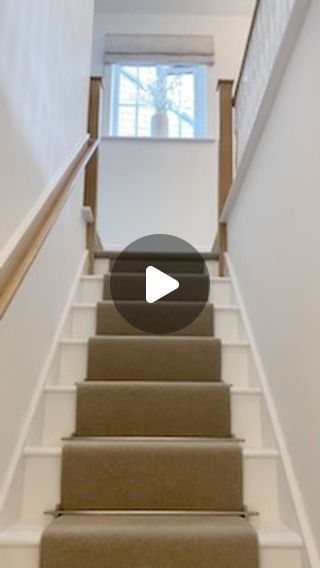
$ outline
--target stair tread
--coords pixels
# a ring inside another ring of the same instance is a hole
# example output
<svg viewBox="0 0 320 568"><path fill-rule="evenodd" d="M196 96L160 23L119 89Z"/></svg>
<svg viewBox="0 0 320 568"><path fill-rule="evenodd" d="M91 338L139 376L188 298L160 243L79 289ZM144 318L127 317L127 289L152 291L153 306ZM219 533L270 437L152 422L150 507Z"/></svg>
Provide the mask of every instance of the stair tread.
<svg viewBox="0 0 320 568"><path fill-rule="evenodd" d="M25 456L34 457L60 457L62 453L62 448L58 446L30 446L25 449L24 454ZM278 450L274 448L243 448L243 456L246 458L260 458L264 459L277 458L279 454ZM110 439L110 442L115 441L117 444L122 442L127 443L131 441L127 438L118 437L116 438ZM136 438L137 441L148 443L144 438ZM171 438L166 438L165 440L169 445L171 441L175 442L175 439L171 440ZM187 444L190 442L185 438L182 440ZM202 443L197 439L193 439L193 442ZM214 438L214 442L219 443L221 442ZM204 442L208 444L209 442L207 438Z"/></svg>
<svg viewBox="0 0 320 568"><path fill-rule="evenodd" d="M88 339L81 339L66 337L61 339L60 344L63 345L83 345L88 346ZM227 347L231 347L248 348L250 344L248 341L228 341L222 340L221 342L222 346ZM125 335L123 336L112 335L108 336L100 336L108 339L115 338L120 341L125 341L132 338L131 336ZM181 338L173 336L169 339L176 340L184 340L197 341L209 338L204 337ZM144 336L143 340L155 339L152 337ZM142 338L136 337L135 340L137 341ZM167 339L167 337L163 337L162 339Z"/></svg>
<svg viewBox="0 0 320 568"><path fill-rule="evenodd" d="M118 436L89 436L75 435L73 436L64 438L65 442L100 442L107 442L139 443L157 443L161 444L168 443L177 443L184 442L192 444L201 443L221 444L230 443L239 443L243 442L234 437L223 437L187 436L175 436L177 435L169 436L121 436L120 441Z"/></svg>
<svg viewBox="0 0 320 568"><path fill-rule="evenodd" d="M240 313L240 309L236 306L231 305L217 304L211 301L207 301L207 305L214 305L214 310L217 312L223 312ZM89 302L74 302L71 307L75 310L96 310L97 306L97 303ZM125 304L127 303L134 304L145 303L141 300L118 300L117 303L121 304L121 303ZM99 300L98 304L112 305L114 304L113 300L109 299L105 299L103 300ZM188 304L192 303L196 304L197 303L196 299L189 302L185 301L180 301L179 304L183 303ZM165 302L158 301L158 305L162 303L165 304Z"/></svg>
<svg viewBox="0 0 320 568"><path fill-rule="evenodd" d="M189 382L185 383L181 382L175 382L173 381L169 383L168 382L154 381L122 381L121 384L122 386L129 385L140 385L142 384L146 386L151 385L164 385L169 387L176 385L189 385L187 386L195 385L199 386L203 385L208 386L208 382ZM82 384L81 382L74 385L48 385L44 391L48 394L65 394L76 393L77 388L77 384ZM231 386L231 393L239 395L261 395L262 392L260 388L256 387L235 387ZM210 383L210 386L215 387L220 387L220 384L226 384L222 382L223 383ZM108 385L117 385L120 383L117 381L108 381ZM95 385L99 385L102 383L99 381L90 381L90 384Z"/></svg>
<svg viewBox="0 0 320 568"><path fill-rule="evenodd" d="M50 517L42 523L37 525L15 524L10 526L5 530L0 533L0 547L7 546L15 546L19 547L30 546L39 546L42 534L49 522ZM301 536L297 532L282 524L272 526L267 526L255 527L259 540L261 546L266 548L278 546L286 548L293 547L302 547L302 541Z"/></svg>
<svg viewBox="0 0 320 568"><path fill-rule="evenodd" d="M110 272L109 272L104 275L102 274L86 275L82 275L80 280L83 281L93 281L102 282L105 277L106 276L110 276ZM231 283L231 278L227 277L210 277L210 281L213 282L222 282Z"/></svg>
<svg viewBox="0 0 320 568"><path fill-rule="evenodd" d="M48 566L58 566L68 556L67 566L73 566L84 559L83 566L93 565L104 567L103 557L108 557L108 567L126 566L128 555L130 555L130 565L136 568L141 567L142 556L146 565L163 567L168 566L179 567L187 562L190 567L206 566L216 558L220 566L226 568L232 566L239 568L245 566L257 566L258 546L257 536L253 528L245 519L237 516L187 515L162 515L156 514L131 516L126 514L111 517L107 515L76 516L70 515L56 518L45 532L42 544L42 557L48 560Z"/></svg>
<svg viewBox="0 0 320 568"><path fill-rule="evenodd" d="M170 258L176 259L177 258L182 260L185 258L187 259L194 256L194 253L178 251L176 252L172 251L164 252L158 252L152 250L144 252L133 251L125 253L127 258L149 258L151 257L171 259ZM115 259L121 254L122 250L103 250L95 251L95 259L106 259L110 260ZM202 251L201 254L202 258L206 260L218 261L218 255L211 251Z"/></svg>

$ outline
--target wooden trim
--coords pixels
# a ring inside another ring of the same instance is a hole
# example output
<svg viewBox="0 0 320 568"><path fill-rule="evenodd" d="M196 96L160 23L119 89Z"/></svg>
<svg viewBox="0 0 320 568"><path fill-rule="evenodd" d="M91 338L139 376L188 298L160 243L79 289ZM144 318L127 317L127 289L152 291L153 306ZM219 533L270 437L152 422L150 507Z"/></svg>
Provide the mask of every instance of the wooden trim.
<svg viewBox="0 0 320 568"><path fill-rule="evenodd" d="M89 109L88 120L88 131L92 139L96 139L100 137L100 115L101 95L102 83L100 78L91 78L90 87Z"/></svg>
<svg viewBox="0 0 320 568"><path fill-rule="evenodd" d="M99 234L97 230L96 232L96 244L95 251L99 251L103 250L103 244Z"/></svg>
<svg viewBox="0 0 320 568"><path fill-rule="evenodd" d="M219 231L219 253L220 257L219 264L219 270L220 276L224 276L224 255L227 250L227 229L226 225L220 223L220 217L229 194L233 179L233 114L232 101L233 81L227 80L220 81L218 86L220 94L220 131L219 150L218 183L218 209Z"/></svg>
<svg viewBox="0 0 320 568"><path fill-rule="evenodd" d="M240 86L244 72L245 67L249 50L251 43L252 38L256 23L261 0L256 0L256 2L253 14L249 32L245 50L237 82L233 99L233 106L235 106Z"/></svg>
<svg viewBox="0 0 320 568"><path fill-rule="evenodd" d="M26 230L13 251L0 269L0 319L3 317L35 260L57 220L73 190L76 182L97 149L99 142L98 140L89 140L83 146L74 160L39 211L32 223Z"/></svg>
<svg viewBox="0 0 320 568"><path fill-rule="evenodd" d="M219 81L220 101L220 130L219 155L218 210L219 218L227 200L233 179L233 118L232 99L233 81ZM219 244L219 275L224 277L225 271L225 263L224 256L228 249L227 226L219 221L219 232L218 236Z"/></svg>
<svg viewBox="0 0 320 568"><path fill-rule="evenodd" d="M87 226L87 248L89 252L88 269L89 274L92 274L94 270L94 253L96 246L96 231L97 227L96 220L97 215L98 179L98 149L97 149L88 165L86 172L85 183L84 205L91 208L94 218L94 222ZM90 85L90 95L88 121L88 130L91 138L96 139L100 138L100 123L101 115L102 93L102 82L100 77L92 77Z"/></svg>
<svg viewBox="0 0 320 568"><path fill-rule="evenodd" d="M225 254L228 250L228 240L227 225L224 223L219 223L218 242L219 240L219 276L223 277L224 275L225 277L225 267L226 269L225 260Z"/></svg>
<svg viewBox="0 0 320 568"><path fill-rule="evenodd" d="M233 118L232 99L233 81L228 80L219 82L220 100L220 126L219 149L219 217L221 213L228 196L233 179Z"/></svg>

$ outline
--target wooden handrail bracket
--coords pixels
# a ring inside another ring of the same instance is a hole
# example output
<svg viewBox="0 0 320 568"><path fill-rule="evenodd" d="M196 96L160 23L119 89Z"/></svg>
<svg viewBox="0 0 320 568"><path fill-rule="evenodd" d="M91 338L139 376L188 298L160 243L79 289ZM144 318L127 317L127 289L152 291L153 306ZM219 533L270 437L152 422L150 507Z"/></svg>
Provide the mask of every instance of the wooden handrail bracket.
<svg viewBox="0 0 320 568"><path fill-rule="evenodd" d="M100 141L91 139L85 143L69 167L39 211L32 223L26 230L10 255L4 262L0 269L0 319L3 317L28 272L40 251L45 241L63 209L65 204L72 192L78 179L96 152Z"/></svg>

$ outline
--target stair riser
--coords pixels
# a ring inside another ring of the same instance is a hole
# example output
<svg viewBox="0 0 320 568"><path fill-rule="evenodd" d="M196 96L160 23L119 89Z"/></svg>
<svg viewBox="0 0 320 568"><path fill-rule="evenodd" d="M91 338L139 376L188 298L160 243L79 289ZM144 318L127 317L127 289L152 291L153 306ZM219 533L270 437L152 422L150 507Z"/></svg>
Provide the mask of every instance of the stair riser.
<svg viewBox="0 0 320 568"><path fill-rule="evenodd" d="M64 337L71 339L86 340L96 334L96 306L81 306L77 305L72 308L70 315L64 329ZM215 308L215 336L220 338L225 341L241 341L245 339L245 335L239 312L235 309ZM119 313L119 319L121 322L121 317Z"/></svg>
<svg viewBox="0 0 320 568"><path fill-rule="evenodd" d="M53 373L51 373L51 383L71 385L82 380L86 377L88 348L85 342L74 343L62 342L60 345L60 363L57 371L56 365ZM255 385L255 379L253 374L251 378L251 358L248 346L244 345L223 345L222 350L222 380L236 387L246 387ZM55 378L53 375L56 370Z"/></svg>
<svg viewBox="0 0 320 568"><path fill-rule="evenodd" d="M110 261L107 259L97 259L95 262L95 274L103 274L103 275L109 272L110 270ZM218 276L219 267L218 262L209 260L211 261L206 261L207 268L210 276L214 277Z"/></svg>
<svg viewBox="0 0 320 568"><path fill-rule="evenodd" d="M102 300L103 294L103 281L102 277L95 278L95 277L88 278L84 277L80 281L74 300L75 303L81 303L85 304L96 303ZM226 306L230 306L234 305L234 296L231 284L229 281L221 280L222 281L216 280L211 281L211 286L209 300L216 305Z"/></svg>
<svg viewBox="0 0 320 568"><path fill-rule="evenodd" d="M274 548L272 549L263 549L261 552L260 564L260 568L303 568L301 551L298 549L284 549Z"/></svg>
<svg viewBox="0 0 320 568"><path fill-rule="evenodd" d="M64 393L48 392L45 396L44 404L43 435L42 442L43 446L60 446L62 443L61 438L68 436L74 431L76 410L76 393ZM261 448L263 444L261 430L261 394L242 394L232 393L232 432L238 437L245 439L244 447L251 448Z"/></svg>
<svg viewBox="0 0 320 568"><path fill-rule="evenodd" d="M187 441L183 440L170 443L158 441L134 441L107 441L103 443L90 441L66 444L63 450L62 469L62 507L66 510L119 510L222 511L240 511L243 503L242 486L242 452L237 444L225 442L218 443Z"/></svg>
<svg viewBox="0 0 320 568"><path fill-rule="evenodd" d="M180 381L221 382L221 341L212 337L172 337L162 336L161 338L153 336L144 337L134 336L130 337L126 336L121 337L115 336L105 337L101 336L90 339L88 346L88 357L87 378L92 381L118 380L127 381L166 381L171 382Z"/></svg>
<svg viewBox="0 0 320 568"><path fill-rule="evenodd" d="M177 319L181 321L191 321L182 329L177 331L172 335L185 336L213 336L214 330L214 314L213 307L210 303L203 308L202 304L192 302L160 302L151 306L142 302L127 302L122 304L122 309L125 309L127 316L134 321L140 320L142 325L146 323L150 320L157 326L159 331L163 331L163 324L168 325L168 321L175 324ZM146 335L146 332L142 332L123 318L112 301L106 301L98 304L96 312L96 331L97 335ZM77 321L73 322L73 329L77 331Z"/></svg>
<svg viewBox="0 0 320 568"><path fill-rule="evenodd" d="M163 384L159 383L149 384L118 383L114 384L102 383L96 384L88 382L79 385L77 400L78 413L76 434L81 437L109 436L162 437L171 436L175 437L230 438L231 434L230 405L230 392L228 387L222 383L218 385L196 385L184 383L174 384Z"/></svg>
<svg viewBox="0 0 320 568"><path fill-rule="evenodd" d="M7 547L0 548L0 566L4 568L39 568L40 555L39 554L39 546L27 547L22 545L22 546L13 548ZM294 549L272 548L261 547L260 554L260 568L303 568L301 557L301 553L299 549Z"/></svg>
<svg viewBox="0 0 320 568"><path fill-rule="evenodd" d="M60 500L61 455L50 456L46 455L38 456L25 455L25 478L21 522L26 523L41 523L43 519L43 511L54 509ZM278 457L252 457L244 456L244 475L245 479L244 490L244 502L251 509L260 512L260 520L269 523L278 521L279 517L277 506L278 498L277 475Z"/></svg>
<svg viewBox="0 0 320 568"><path fill-rule="evenodd" d="M39 546L29 547L30 546L22 546L16 547L6 547L0 548L0 566L3 568L39 568L40 564L40 551Z"/></svg>
<svg viewBox="0 0 320 568"><path fill-rule="evenodd" d="M204 270L204 262L199 258L195 258L183 259L179 258L171 259L160 258L155 256L156 257L142 258L131 259L133 258L110 259L110 270L121 274L125 273L130 274L134 273L139 274L144 274L148 266L153 265L158 269L166 273L173 274L203 274Z"/></svg>
<svg viewBox="0 0 320 568"><path fill-rule="evenodd" d="M70 436L75 431L76 417L76 392L71 393L46 393L44 397L44 408L42 445L46 447L53 447L62 446L62 438ZM57 420L57 416L59 416L59 420Z"/></svg>

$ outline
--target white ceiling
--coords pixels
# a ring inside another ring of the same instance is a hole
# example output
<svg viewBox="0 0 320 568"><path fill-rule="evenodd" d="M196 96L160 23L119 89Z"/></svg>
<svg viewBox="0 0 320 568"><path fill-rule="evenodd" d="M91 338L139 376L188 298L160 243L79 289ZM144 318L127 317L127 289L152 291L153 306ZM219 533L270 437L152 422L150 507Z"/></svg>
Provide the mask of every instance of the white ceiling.
<svg viewBox="0 0 320 568"><path fill-rule="evenodd" d="M255 0L95 0L96 4L96 12L112 13L149 14L193 14L228 15L247 15L252 13Z"/></svg>

